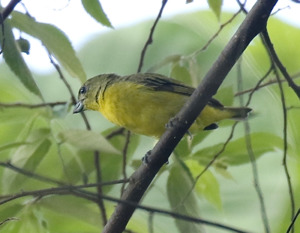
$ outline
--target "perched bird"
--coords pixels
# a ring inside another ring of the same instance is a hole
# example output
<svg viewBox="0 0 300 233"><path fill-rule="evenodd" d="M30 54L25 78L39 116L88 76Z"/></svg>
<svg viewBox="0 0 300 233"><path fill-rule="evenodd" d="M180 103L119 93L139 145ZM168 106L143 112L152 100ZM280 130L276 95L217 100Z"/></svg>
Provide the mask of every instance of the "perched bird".
<svg viewBox="0 0 300 233"><path fill-rule="evenodd" d="M119 76L115 74L102 74L87 80L79 90L78 100L73 113L78 113L85 110L93 110L101 112L108 120L135 133L141 134L149 136L159 137L164 133L166 125L179 111L195 89L178 81L159 74L149 73L139 73L126 76ZM211 99L197 118L188 131L194 133L198 131L218 128L216 122L225 119L242 119L246 118L251 109L246 107L225 107L217 100Z"/></svg>

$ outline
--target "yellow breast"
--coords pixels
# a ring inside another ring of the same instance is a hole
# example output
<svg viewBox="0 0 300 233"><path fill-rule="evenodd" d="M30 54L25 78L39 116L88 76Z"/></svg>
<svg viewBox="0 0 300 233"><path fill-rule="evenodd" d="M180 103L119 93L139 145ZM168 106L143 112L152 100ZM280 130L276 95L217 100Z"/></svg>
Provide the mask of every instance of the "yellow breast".
<svg viewBox="0 0 300 233"><path fill-rule="evenodd" d="M109 121L126 128L136 133L159 137L165 130L165 125L172 116L173 118L183 105L187 98L186 96L181 95L169 92L155 91L145 87L142 85L130 82L121 82L110 85L105 91L103 98L99 99L100 111Z"/></svg>

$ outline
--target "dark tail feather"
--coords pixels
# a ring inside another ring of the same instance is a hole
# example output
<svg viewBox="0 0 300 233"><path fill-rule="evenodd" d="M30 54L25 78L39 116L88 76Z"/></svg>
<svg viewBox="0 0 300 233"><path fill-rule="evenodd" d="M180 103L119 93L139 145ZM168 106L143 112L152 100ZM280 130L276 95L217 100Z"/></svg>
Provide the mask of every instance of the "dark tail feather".
<svg viewBox="0 0 300 233"><path fill-rule="evenodd" d="M250 111L251 113L252 109L247 107L226 107L225 109L232 113L232 117L231 118L235 120L243 120L248 117Z"/></svg>

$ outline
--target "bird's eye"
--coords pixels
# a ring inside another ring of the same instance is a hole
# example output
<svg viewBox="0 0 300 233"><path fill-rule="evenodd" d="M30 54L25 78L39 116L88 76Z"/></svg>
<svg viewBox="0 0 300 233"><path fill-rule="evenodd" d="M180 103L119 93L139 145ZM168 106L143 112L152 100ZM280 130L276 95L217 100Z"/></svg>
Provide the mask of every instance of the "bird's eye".
<svg viewBox="0 0 300 233"><path fill-rule="evenodd" d="M86 92L86 87L84 86L80 88L79 93L80 94L85 94Z"/></svg>

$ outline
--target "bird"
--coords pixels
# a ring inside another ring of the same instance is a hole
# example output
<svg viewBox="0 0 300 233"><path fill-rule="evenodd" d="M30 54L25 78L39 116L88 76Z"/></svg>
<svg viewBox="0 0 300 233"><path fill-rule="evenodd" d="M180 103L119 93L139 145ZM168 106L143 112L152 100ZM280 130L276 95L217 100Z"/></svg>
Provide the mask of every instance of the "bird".
<svg viewBox="0 0 300 233"><path fill-rule="evenodd" d="M108 74L100 74L86 81L80 88L78 94L78 100L72 113L79 113L86 110L90 110L99 111L109 121L117 125L125 128L135 133L158 138L165 132L168 123L179 111L191 95L195 89L179 81L160 74L152 73L139 73L122 76L112 73ZM239 120L247 118L248 114L253 109L246 107L225 107L217 100L212 97L189 129L188 132L193 134L203 130L212 130L218 128L217 123L224 119L230 119Z"/></svg>

